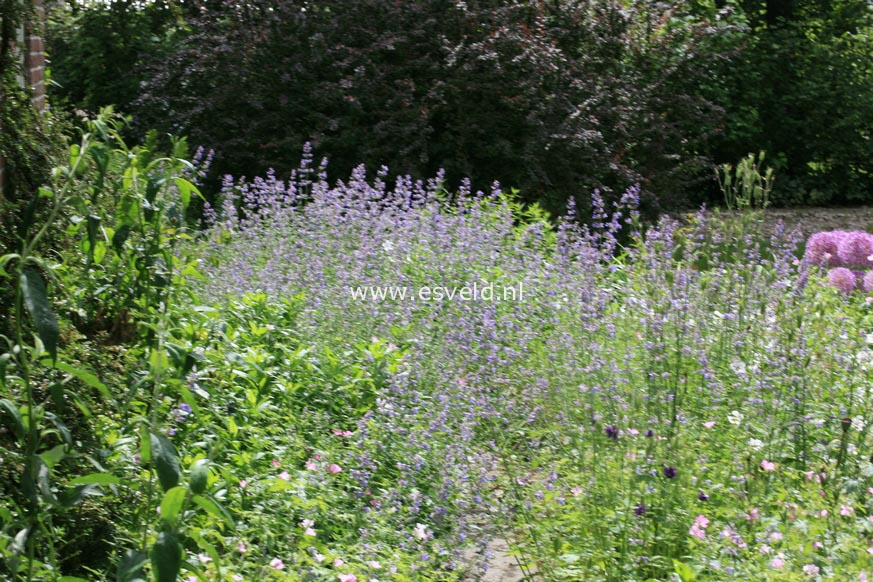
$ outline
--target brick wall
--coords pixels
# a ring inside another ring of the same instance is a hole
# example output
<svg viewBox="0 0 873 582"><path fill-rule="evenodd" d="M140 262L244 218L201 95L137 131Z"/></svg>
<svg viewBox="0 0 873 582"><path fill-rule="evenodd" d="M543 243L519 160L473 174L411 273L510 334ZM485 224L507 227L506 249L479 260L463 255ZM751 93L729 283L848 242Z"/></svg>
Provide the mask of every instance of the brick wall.
<svg viewBox="0 0 873 582"><path fill-rule="evenodd" d="M44 113L46 106L45 68L44 42L43 38L45 10L42 0L32 0L35 8L35 18L25 24L18 36L18 42L19 46L15 47L21 61L23 76L22 81L23 85L32 91L31 103L39 111ZM0 157L0 199L2 197L6 176L5 161Z"/></svg>

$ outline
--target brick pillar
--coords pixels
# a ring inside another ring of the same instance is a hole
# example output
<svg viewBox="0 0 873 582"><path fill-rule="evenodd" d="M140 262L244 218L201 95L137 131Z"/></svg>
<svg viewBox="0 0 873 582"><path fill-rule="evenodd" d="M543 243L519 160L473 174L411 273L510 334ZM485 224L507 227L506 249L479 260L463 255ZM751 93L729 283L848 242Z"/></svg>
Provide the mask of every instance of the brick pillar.
<svg viewBox="0 0 873 582"><path fill-rule="evenodd" d="M46 107L45 66L44 43L43 36L44 32L45 10L42 0L33 0L34 12L34 18L26 23L24 27L18 33L15 44L16 53L20 56L23 76L18 81L31 91L31 103L37 111L44 112ZM6 176L5 161L0 157L0 200L2 200Z"/></svg>
<svg viewBox="0 0 873 582"><path fill-rule="evenodd" d="M27 22L26 41L22 51L25 57L24 62L25 83L32 92L32 104L39 112L44 112L46 107L45 70L44 39L43 41L45 10L42 0L33 0L35 11L34 22Z"/></svg>

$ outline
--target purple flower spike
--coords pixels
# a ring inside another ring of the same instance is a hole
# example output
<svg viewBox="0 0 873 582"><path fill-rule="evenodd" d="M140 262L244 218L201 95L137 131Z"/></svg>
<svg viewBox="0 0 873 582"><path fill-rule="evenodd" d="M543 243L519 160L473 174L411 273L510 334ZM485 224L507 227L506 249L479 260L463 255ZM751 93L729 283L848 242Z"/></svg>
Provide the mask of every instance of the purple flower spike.
<svg viewBox="0 0 873 582"><path fill-rule="evenodd" d="M850 294L856 288L856 276L852 271L844 267L839 267L830 270L828 273L828 280L830 284L838 289L845 294Z"/></svg>

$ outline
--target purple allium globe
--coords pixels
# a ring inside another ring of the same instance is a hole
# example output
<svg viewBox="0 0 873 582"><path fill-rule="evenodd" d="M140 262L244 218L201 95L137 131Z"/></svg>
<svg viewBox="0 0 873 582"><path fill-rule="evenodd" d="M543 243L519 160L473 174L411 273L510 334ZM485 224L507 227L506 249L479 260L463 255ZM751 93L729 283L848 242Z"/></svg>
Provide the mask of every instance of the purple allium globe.
<svg viewBox="0 0 873 582"><path fill-rule="evenodd" d="M843 265L849 267L860 267L865 268L873 266L873 236L867 232L857 231L853 231L845 234L840 240L838 247L838 256Z"/></svg>
<svg viewBox="0 0 873 582"><path fill-rule="evenodd" d="M828 280L830 284L838 289L845 294L850 294L855 288L857 284L855 274L847 268L843 267L838 267L828 271Z"/></svg>
<svg viewBox="0 0 873 582"><path fill-rule="evenodd" d="M873 270L866 272L861 282L861 287L864 293L870 294L873 293Z"/></svg>
<svg viewBox="0 0 873 582"><path fill-rule="evenodd" d="M813 234L807 242L804 258L808 263L813 265L835 267L839 265L839 248L843 233L840 231L824 231Z"/></svg>

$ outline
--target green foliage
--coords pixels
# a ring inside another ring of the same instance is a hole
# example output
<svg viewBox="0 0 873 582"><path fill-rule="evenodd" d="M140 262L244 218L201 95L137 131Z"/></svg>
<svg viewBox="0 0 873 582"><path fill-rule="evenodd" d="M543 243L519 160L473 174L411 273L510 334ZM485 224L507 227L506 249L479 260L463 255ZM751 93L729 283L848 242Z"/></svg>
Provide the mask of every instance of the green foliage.
<svg viewBox="0 0 873 582"><path fill-rule="evenodd" d="M184 28L182 17L186 3L167 1L138 2L129 0L115 0L111 2L84 3L76 1L54 3L48 6L46 29L47 51L51 58L52 83L50 91L53 101L59 104L67 104L95 113L104 107L113 106L122 111L129 112L140 91L140 84L145 80L147 72L142 63L158 58L172 46L173 35Z"/></svg>
<svg viewBox="0 0 873 582"><path fill-rule="evenodd" d="M798 1L779 3L743 2L750 27L743 58L726 67L720 84L726 91L717 99L728 111L728 123L716 149L718 159L734 160L751 150L765 150L780 178L773 191L772 202L781 205L810 204L856 204L870 201L873 151L868 137L873 127L873 117L867 104L873 94L873 71L870 60L873 36L873 11L867 1L812 2Z"/></svg>

